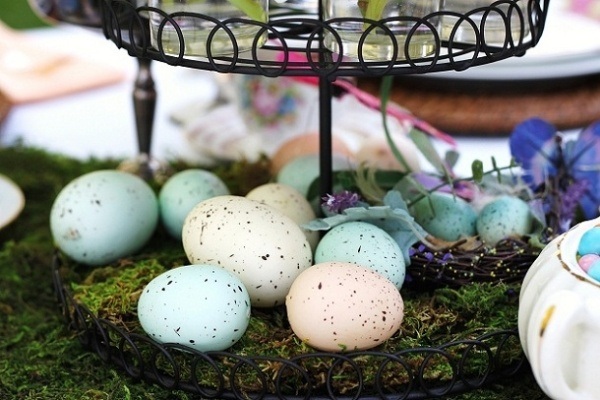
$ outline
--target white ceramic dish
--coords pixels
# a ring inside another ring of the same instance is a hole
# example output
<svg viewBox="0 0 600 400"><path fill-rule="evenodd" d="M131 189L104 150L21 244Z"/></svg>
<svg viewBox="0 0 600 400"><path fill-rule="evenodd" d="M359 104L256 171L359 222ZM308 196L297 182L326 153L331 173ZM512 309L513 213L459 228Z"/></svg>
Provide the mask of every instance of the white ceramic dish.
<svg viewBox="0 0 600 400"><path fill-rule="evenodd" d="M427 74L428 78L479 80L534 80L568 78L600 73L600 21L596 20L571 12L563 4L562 0L550 2L545 29L538 45L530 50L522 57L516 57L489 64L471 68L461 72L449 71Z"/></svg>
<svg viewBox="0 0 600 400"><path fill-rule="evenodd" d="M23 209L25 204L25 198L20 188L11 180L4 175L0 175L0 230L16 219Z"/></svg>

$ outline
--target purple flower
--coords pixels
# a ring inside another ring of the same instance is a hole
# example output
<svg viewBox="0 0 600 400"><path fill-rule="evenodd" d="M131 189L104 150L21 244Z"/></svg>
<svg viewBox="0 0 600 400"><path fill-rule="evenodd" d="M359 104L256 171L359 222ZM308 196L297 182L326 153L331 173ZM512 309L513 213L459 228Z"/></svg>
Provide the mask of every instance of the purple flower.
<svg viewBox="0 0 600 400"><path fill-rule="evenodd" d="M565 232L569 229L574 219L577 207L581 198L587 191L589 186L587 180L582 180L578 181L575 181L569 184L562 195L559 214L559 226L562 231L559 233Z"/></svg>
<svg viewBox="0 0 600 400"><path fill-rule="evenodd" d="M345 190L334 194L328 194L322 198L324 207L328 211L332 213L340 213L346 209L358 206L361 204L360 196L356 193Z"/></svg>

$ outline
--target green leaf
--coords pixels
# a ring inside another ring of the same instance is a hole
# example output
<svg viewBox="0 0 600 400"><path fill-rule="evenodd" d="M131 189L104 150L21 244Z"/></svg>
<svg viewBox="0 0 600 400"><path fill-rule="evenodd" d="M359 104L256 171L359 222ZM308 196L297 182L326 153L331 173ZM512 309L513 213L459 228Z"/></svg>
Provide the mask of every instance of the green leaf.
<svg viewBox="0 0 600 400"><path fill-rule="evenodd" d="M483 179L484 175L484 171L483 164L480 160L474 160L472 163L471 168L473 180L478 183L480 183Z"/></svg>
<svg viewBox="0 0 600 400"><path fill-rule="evenodd" d="M404 157L396 145L391 136L388 125L387 120L387 105L390 98L390 94L393 86L393 76L386 76L382 78L380 89L381 105L381 111L382 117L383 127L387 142L393 155L399 162L405 171L410 172L411 169Z"/></svg>

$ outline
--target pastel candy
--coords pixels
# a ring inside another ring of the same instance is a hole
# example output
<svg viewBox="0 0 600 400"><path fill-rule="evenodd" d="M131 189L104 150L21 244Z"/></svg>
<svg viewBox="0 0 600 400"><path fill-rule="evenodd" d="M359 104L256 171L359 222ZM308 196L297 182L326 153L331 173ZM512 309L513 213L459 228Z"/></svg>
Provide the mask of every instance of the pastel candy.
<svg viewBox="0 0 600 400"><path fill-rule="evenodd" d="M595 263L599 261L600 261L600 255L596 254L586 254L582 256L581 256L579 260L578 259L578 264L582 269L583 271L588 272L591 266Z"/></svg>
<svg viewBox="0 0 600 400"><path fill-rule="evenodd" d="M578 254L583 255L593 253L600 254L600 227L593 227L582 235L579 245L578 250Z"/></svg>
<svg viewBox="0 0 600 400"><path fill-rule="evenodd" d="M593 264L592 265L588 271L588 275L593 279L597 281L600 281L600 262L597 262Z"/></svg>

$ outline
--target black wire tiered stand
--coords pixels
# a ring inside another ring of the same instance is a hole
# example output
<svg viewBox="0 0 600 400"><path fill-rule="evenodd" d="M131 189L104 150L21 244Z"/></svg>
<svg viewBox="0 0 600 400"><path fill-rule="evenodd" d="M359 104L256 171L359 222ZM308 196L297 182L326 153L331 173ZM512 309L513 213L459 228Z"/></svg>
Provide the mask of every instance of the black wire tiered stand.
<svg viewBox="0 0 600 400"><path fill-rule="evenodd" d="M259 354L243 355L226 352L200 352L175 344L159 344L145 335L131 332L106 319L97 316L75 298L62 277L63 258L57 254L53 264L53 282L66 321L84 346L98 354L101 359L123 370L132 378L156 384L170 390L181 390L207 398L238 399L413 399L438 398L482 388L498 380L517 376L527 370L528 365L522 351L516 358L513 351L520 349L517 329L491 332L472 340L458 340L435 346L405 349L393 354L374 350L336 354L315 352L286 359ZM326 194L332 185L331 140L331 116L332 82L343 77L370 77L418 74L449 70L459 71L523 54L540 41L550 0L527 0L527 7L520 8L517 0L502 0L464 15L442 10L424 18L401 17L429 27L434 35L436 51L430 56L416 59L408 55L408 45L415 30L409 32L404 47L395 42L394 57L388 61L367 61L360 55L352 61L327 51L322 44L322 33L327 30L343 45L337 32L321 17L292 13L274 13L268 23L250 22L260 27L259 35L268 34L270 40L264 45L243 53L238 51L234 36L230 34L235 54L227 56L186 57L183 45L178 55L167 55L160 46L151 47L147 15L151 12L161 14L167 23L177 27L176 17L147 6L137 7L127 0L101 0L103 30L106 37L140 61L140 71L135 84L134 99L140 149L149 152L156 94L150 68L151 61L210 71L268 76L311 76L319 78L321 192ZM478 24L470 17L480 12L503 14L507 36L502 46L487 45L484 33L485 22ZM456 16L457 24L470 26L476 38L471 44L453 41L457 28L453 29L447 40L443 40L431 22L443 15ZM446 365L449 377L441 381L430 378L433 363ZM510 23L514 13L521 20L521 35L513 39ZM259 388L248 392L240 383L250 376ZM362 369L365 358L376 369L368 379ZM353 390L340 392L338 388L341 380L353 382ZM319 383L310 366L315 363L320 364ZM304 55L305 61L291 60L292 52ZM388 379L390 371L402 380L401 384ZM511 7L507 16L497 7L507 4ZM265 373L265 365L276 366L275 373ZM229 30L226 21L215 28ZM415 365L410 359L417 355L421 361ZM478 363L474 373L472 366L475 359ZM176 27L181 41L184 34ZM203 15L191 14L199 19ZM520 274L527 270L523 265Z"/></svg>

